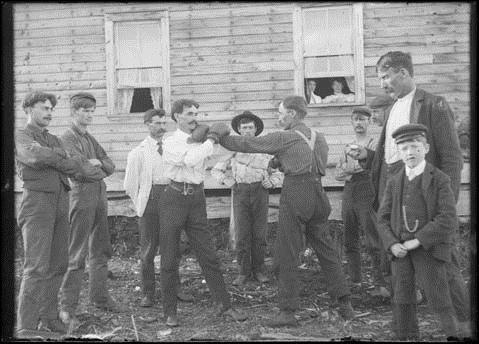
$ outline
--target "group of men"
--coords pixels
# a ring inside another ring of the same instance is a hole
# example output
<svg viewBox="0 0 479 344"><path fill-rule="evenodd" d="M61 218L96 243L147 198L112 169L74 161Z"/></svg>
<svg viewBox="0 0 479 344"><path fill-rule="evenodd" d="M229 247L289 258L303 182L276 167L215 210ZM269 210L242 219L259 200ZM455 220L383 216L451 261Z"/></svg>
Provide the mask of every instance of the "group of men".
<svg viewBox="0 0 479 344"><path fill-rule="evenodd" d="M154 259L159 249L161 255L160 274L161 296L166 324L174 327L180 324L177 314L177 301L180 296L180 235L184 232L197 258L208 286L219 306L218 313L237 321L246 321L247 315L232 306L207 222L204 186L206 159L212 155L214 143L236 153L231 155L232 177L224 175L227 163L215 166L217 180L233 187L234 214L239 232L238 262L241 268L234 284L243 284L250 276L263 283L268 281L264 265L264 254L268 188L273 186L272 171L279 168L284 174L280 202L278 231L274 249L275 266L278 273L279 303L280 312L265 324L274 327L299 325L293 313L299 308L298 255L303 248L304 237L316 254L327 282L327 289L343 318L350 321L355 316L351 303L350 288L337 251L329 235L327 222L331 207L321 181L326 172L328 146L323 134L309 128L304 121L308 108L303 96L287 96L278 107L278 124L283 130L259 136L264 126L257 116L246 112L232 119L232 128L241 135L230 136L230 127L224 123L215 123L209 127L198 122L199 105L195 100L181 99L172 104L171 117L178 127L173 133L166 133L166 113L160 109L147 111L143 118L150 134L128 156L124 185L135 206L139 218L141 269L144 296L140 306L149 307L156 303ZM453 236L457 223L454 205L429 205L427 198L414 192L421 189L407 183L400 193L407 193L397 204L390 200L394 179L417 168L410 161L421 162L399 152L398 146L420 138L423 149L415 147L430 164L441 170L442 202L458 197L462 160L452 112L444 99L415 88L411 55L401 52L390 52L378 59L377 70L382 87L394 100L386 112L383 130L377 145L361 137L344 151L346 156L359 162L349 180L359 181L359 188L345 188L352 198L367 191L367 198L357 213L354 201L347 213L363 216L362 229L369 231L375 256L374 270L380 269L381 254L389 257L392 273L393 332L398 339L419 338L415 300L406 285L414 281L414 274L438 313L447 337L460 337L470 318L464 283L454 249ZM119 308L109 296L107 286L107 262L111 249L106 220L106 199L104 178L112 173L115 167L102 148L87 131L96 104L92 95L82 92L70 98L73 124L60 139L46 131L56 99L53 95L37 92L27 96L23 104L28 117L27 125L16 134L16 154L19 175L24 182L24 194L18 218L24 239L25 259L17 317L18 337L28 337L42 330L63 332L76 321L75 314L86 257L89 265L90 300L95 306L108 310ZM401 235L403 227L415 227L406 219L416 215L415 229L405 240ZM367 110L355 109L352 122L362 123L362 114L369 118ZM431 285L440 274L443 282L437 293ZM348 252L352 261L359 255L351 243ZM349 271L355 281L361 278L357 268ZM416 276L427 267L433 273ZM449 219L436 226L438 217ZM429 167L419 171L416 176L433 169ZM356 230L355 226L347 226L346 231ZM56 307L60 294L60 313ZM401 210L391 212L391 205Z"/></svg>

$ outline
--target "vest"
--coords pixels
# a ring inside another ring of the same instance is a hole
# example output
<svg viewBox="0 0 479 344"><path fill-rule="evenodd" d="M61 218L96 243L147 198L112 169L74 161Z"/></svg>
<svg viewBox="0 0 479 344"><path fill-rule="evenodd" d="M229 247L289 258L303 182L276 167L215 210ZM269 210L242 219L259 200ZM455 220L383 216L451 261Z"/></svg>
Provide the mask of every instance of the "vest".
<svg viewBox="0 0 479 344"><path fill-rule="evenodd" d="M419 231L427 222L427 205L423 195L421 187L422 179L422 174L414 178L413 180L409 181L406 175L404 175L402 193L402 205L401 209L402 215L402 222L400 234L400 237L402 241L414 239L414 234L408 231L407 227L412 230L416 227ZM405 221L407 221L407 226L406 225Z"/></svg>

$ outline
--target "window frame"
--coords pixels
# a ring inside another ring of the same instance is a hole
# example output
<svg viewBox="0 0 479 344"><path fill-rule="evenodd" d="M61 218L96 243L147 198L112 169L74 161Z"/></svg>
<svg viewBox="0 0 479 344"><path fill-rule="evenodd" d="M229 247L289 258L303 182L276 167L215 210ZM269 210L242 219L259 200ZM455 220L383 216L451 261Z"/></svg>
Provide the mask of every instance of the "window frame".
<svg viewBox="0 0 479 344"><path fill-rule="evenodd" d="M363 3L352 3L350 4L333 4L314 6L305 6L295 5L293 12L293 35L294 75L294 89L295 93L304 97L305 95L304 50L303 27L303 10L319 8L334 8L348 6L352 8L352 24L354 48L353 50L354 62L355 101L346 103L331 103L307 104L311 108L351 106L364 105L366 97L365 92L364 61L364 46L363 23Z"/></svg>
<svg viewBox="0 0 479 344"><path fill-rule="evenodd" d="M115 45L115 24L119 22L130 22L135 21L139 22L146 21L144 22L158 21L160 24L160 41L162 52L163 86L162 90L163 108L167 114L170 112L171 95L170 70L169 16L168 10L162 11L146 12L110 13L104 14L105 24L105 41L106 63L106 77L107 99L107 116L127 115L132 113L118 113L115 108L115 100L117 96L118 87L116 77L117 48Z"/></svg>

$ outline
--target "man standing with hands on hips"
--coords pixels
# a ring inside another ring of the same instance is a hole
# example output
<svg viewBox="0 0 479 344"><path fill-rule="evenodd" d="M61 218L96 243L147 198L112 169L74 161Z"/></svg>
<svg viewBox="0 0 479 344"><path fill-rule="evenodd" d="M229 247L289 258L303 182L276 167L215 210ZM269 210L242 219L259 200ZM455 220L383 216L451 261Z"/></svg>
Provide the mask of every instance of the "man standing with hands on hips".
<svg viewBox="0 0 479 344"><path fill-rule="evenodd" d="M220 313L237 321L244 321L248 317L232 308L230 297L226 289L219 260L216 255L212 237L207 224L206 203L203 185L205 177L205 159L213 154L213 144L218 142L221 136L229 134L229 129L224 123L214 124L211 128L198 124L197 120L199 104L195 100L181 99L173 103L171 113L172 118L177 124L177 130L163 140L163 157L166 169L166 177L170 179L170 183L164 190L159 202L160 214L160 248L162 256L161 263L161 283L163 303L163 309L166 319L166 324L171 327L178 326L177 305L178 272L179 266L179 243L181 231L185 230L189 242L197 257L208 286L213 295L222 305Z"/></svg>

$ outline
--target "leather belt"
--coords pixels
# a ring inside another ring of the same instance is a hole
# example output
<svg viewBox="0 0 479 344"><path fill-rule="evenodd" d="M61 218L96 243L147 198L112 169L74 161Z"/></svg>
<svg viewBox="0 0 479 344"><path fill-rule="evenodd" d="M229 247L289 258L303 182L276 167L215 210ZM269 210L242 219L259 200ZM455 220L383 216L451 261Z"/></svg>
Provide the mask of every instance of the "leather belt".
<svg viewBox="0 0 479 344"><path fill-rule="evenodd" d="M196 191L202 190L203 188L203 183L197 184L188 183L182 182L177 182L172 180L171 182L170 180L169 186L173 189L184 194L185 195L190 195L194 193Z"/></svg>

